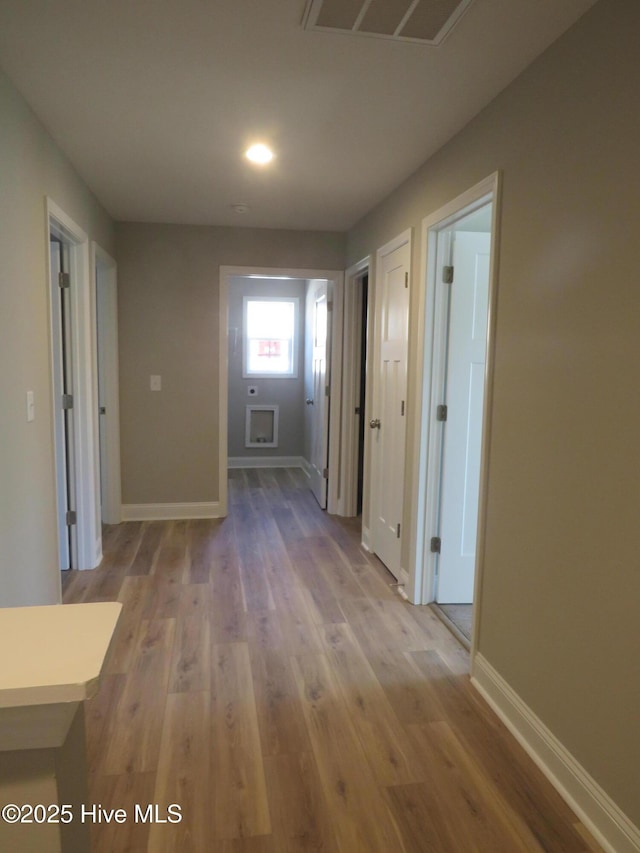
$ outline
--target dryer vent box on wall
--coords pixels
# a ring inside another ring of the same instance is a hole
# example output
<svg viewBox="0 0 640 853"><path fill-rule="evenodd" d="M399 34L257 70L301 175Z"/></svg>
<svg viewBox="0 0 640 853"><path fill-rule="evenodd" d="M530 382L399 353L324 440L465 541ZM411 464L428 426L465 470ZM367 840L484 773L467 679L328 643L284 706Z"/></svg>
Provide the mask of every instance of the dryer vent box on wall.
<svg viewBox="0 0 640 853"><path fill-rule="evenodd" d="M278 446L278 413L279 407L275 405L248 405L246 409L246 419L245 448L272 448Z"/></svg>

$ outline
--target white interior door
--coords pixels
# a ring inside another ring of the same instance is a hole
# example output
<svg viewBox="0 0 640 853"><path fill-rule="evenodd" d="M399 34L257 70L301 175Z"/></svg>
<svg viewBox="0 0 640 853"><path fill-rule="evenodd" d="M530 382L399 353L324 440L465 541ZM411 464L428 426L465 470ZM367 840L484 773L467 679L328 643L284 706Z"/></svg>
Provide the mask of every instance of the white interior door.
<svg viewBox="0 0 640 853"><path fill-rule="evenodd" d="M313 281L308 297L312 302L312 327L310 331L313 337L312 354L312 397L307 399L307 404L312 409L310 487L322 510L327 508L329 415L329 402L328 391L329 373L328 364L329 338L328 283L324 280Z"/></svg>
<svg viewBox="0 0 640 853"><path fill-rule="evenodd" d="M378 270L376 278L376 321L374 399L370 424L372 470L371 531L371 547L395 577L399 579L401 554L401 525L403 506L406 424L405 410L406 404L409 300L410 242L408 237L394 249L378 252Z"/></svg>
<svg viewBox="0 0 640 853"><path fill-rule="evenodd" d="M96 282L97 374L98 406L100 490L101 520L106 524L118 524L121 520L121 487L120 464L119 415L117 307L117 268L114 260L98 247L94 245L94 253Z"/></svg>
<svg viewBox="0 0 640 853"><path fill-rule="evenodd" d="M75 567L77 562L75 530L69 514L75 509L74 428L72 408L64 402L73 400L73 383L71 306L68 249L60 239L50 237L50 252L51 285L52 292L53 354L54 432L55 447L59 558L59 569L65 570Z"/></svg>
<svg viewBox="0 0 640 853"><path fill-rule="evenodd" d="M100 270L96 263L95 272L96 285L97 373L98 410L100 491L101 521L106 524L105 510L109 503L109 493L108 484L109 474L107 450L107 403L106 396L107 379L106 372L107 368L106 359L107 341L105 340L106 322L105 290L100 283Z"/></svg>
<svg viewBox="0 0 640 853"><path fill-rule="evenodd" d="M490 248L491 235L486 233L454 232L453 237L453 257L454 277L450 290L446 374L444 400L447 410L443 433L440 511L440 549L436 600L440 603L471 603L473 599L478 509L487 331Z"/></svg>

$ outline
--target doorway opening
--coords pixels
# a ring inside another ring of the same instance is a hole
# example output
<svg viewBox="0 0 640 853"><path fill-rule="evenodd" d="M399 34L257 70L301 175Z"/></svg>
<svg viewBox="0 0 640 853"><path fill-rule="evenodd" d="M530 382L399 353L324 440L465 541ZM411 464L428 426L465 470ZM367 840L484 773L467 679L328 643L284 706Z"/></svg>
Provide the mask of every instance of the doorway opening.
<svg viewBox="0 0 640 853"><path fill-rule="evenodd" d="M441 290L446 320L435 335L435 347L440 351L442 370L434 377L433 390L438 400L436 416L440 443L437 504L438 515L434 553L435 572L433 597L454 623L466 628L474 594L480 464L485 375L492 206L490 202L438 232L436 265L447 271Z"/></svg>
<svg viewBox="0 0 640 853"><path fill-rule="evenodd" d="M330 448L339 448L343 274L337 271L289 269L221 267L220 300L221 344L228 342L221 350L220 385L220 503L222 516L227 512L227 472L229 468L280 467L302 467L308 477L310 488L322 508L337 512L339 453L330 454ZM272 433L256 434L251 442L246 440L247 410L262 407L278 407L277 439Z"/></svg>
<svg viewBox="0 0 640 853"><path fill-rule="evenodd" d="M46 200L46 223L50 249L48 279L52 382L52 397L58 542L58 562L60 570L96 568L102 558L96 376L95 342L95 310L89 259L89 245L87 236L51 199Z"/></svg>
<svg viewBox="0 0 640 853"><path fill-rule="evenodd" d="M496 269L495 258L498 182L496 173L423 221L423 253L426 284L422 312L424 325L421 421L417 441L418 474L416 488L417 505L415 570L412 587L413 601L422 604L433 603L467 640L473 651L479 623L473 611L481 593L481 576L484 533L493 338L496 294Z"/></svg>
<svg viewBox="0 0 640 853"><path fill-rule="evenodd" d="M370 258L367 257L346 271L344 315L342 410L341 437L339 514L348 517L364 516L367 508L366 430L368 401L367 370L370 342L369 280Z"/></svg>
<svg viewBox="0 0 640 853"><path fill-rule="evenodd" d="M357 414L358 418L357 482L356 507L356 515L361 516L363 508L364 481L365 441L366 382L367 368L367 349L368 287L369 277L367 271L360 280L360 321L358 325L359 349L359 381Z"/></svg>

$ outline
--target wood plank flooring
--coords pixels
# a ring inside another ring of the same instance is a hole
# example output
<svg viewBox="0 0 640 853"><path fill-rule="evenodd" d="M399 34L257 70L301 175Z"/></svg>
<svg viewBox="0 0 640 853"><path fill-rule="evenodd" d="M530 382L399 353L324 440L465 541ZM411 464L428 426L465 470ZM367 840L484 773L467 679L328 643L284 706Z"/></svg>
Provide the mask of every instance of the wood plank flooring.
<svg viewBox="0 0 640 853"><path fill-rule="evenodd" d="M586 853L599 847L469 683L467 653L429 608L415 608L400 599L390 585L393 580L378 560L361 549L356 521L332 518L317 507L300 470L259 470L230 471L230 512L227 520L124 524L105 530L103 564L93 572L67 573L64 580L64 602L120 600L124 609L108 658L100 692L87 706L88 754L91 797L106 809L123 808L132 816L135 804L180 805L183 817L180 823L95 824L92 831L94 853L304 853L311 850L327 853L535 853Z"/></svg>

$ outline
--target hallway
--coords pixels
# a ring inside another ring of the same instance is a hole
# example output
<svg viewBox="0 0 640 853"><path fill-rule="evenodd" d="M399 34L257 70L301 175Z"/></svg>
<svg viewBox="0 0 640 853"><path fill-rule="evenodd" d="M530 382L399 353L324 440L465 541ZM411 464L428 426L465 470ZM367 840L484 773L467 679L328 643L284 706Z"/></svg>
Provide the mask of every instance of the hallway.
<svg viewBox="0 0 640 853"><path fill-rule="evenodd" d="M168 803L181 806L181 823L97 824L93 830L95 852L176 851L182 853L387 853L398 850L408 853L515 853L521 851L584 853L600 849L468 681L468 655L429 608L414 608L398 597L382 564L360 548L357 521L334 518L319 510L298 469L230 470L230 513L227 520L129 523L105 530L103 564L93 572L70 572L64 578L64 602L122 600L123 612L106 664L100 692L87 707L88 753L91 797L106 809L123 808L132 816L135 804L156 804L164 817Z"/></svg>

